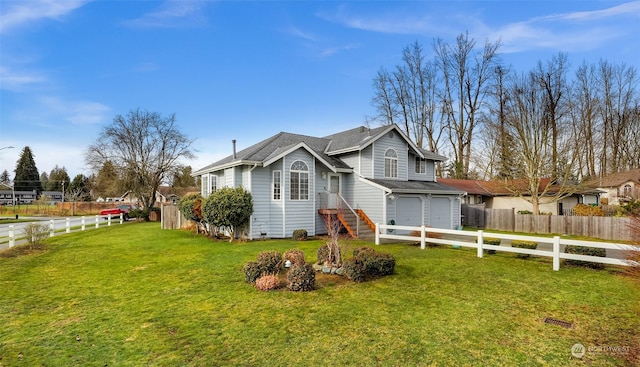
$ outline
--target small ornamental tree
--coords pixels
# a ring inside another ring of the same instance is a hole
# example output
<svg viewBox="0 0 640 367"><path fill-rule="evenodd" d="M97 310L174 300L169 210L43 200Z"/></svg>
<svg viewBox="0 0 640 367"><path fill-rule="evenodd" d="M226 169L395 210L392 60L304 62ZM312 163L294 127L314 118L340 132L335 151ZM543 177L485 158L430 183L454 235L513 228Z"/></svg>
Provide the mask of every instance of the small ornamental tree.
<svg viewBox="0 0 640 367"><path fill-rule="evenodd" d="M214 192L204 200L202 207L202 215L204 220L210 225L218 228L223 231L228 231L230 235L230 242L235 238L239 229L248 222L253 212L253 202L251 193L246 190L242 187L231 188L225 187Z"/></svg>
<svg viewBox="0 0 640 367"><path fill-rule="evenodd" d="M203 224L202 207L203 199L201 195L197 193L187 195L180 199L178 203L178 207L180 211L185 217L187 219L195 222L198 233L200 227L204 228ZM202 230L206 232L206 228Z"/></svg>

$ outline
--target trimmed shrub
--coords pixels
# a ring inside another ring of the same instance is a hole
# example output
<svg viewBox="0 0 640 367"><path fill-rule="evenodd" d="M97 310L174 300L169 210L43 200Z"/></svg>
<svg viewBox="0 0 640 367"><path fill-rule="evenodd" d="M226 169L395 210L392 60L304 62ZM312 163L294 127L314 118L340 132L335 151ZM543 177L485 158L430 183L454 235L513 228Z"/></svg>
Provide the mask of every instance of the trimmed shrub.
<svg viewBox="0 0 640 367"><path fill-rule="evenodd" d="M264 272L263 268L262 267L258 262L250 261L251 262L247 262L244 266L243 269L245 276L245 281L252 284L256 282L256 281Z"/></svg>
<svg viewBox="0 0 640 367"><path fill-rule="evenodd" d="M282 267L283 263L283 258L281 253L277 251L264 251L259 253L257 257L257 261L261 266L264 272L269 274L278 273Z"/></svg>
<svg viewBox="0 0 640 367"><path fill-rule="evenodd" d="M311 264L305 264L301 265L295 265L291 267L287 274L288 289L292 291L312 291L315 287L315 271Z"/></svg>
<svg viewBox="0 0 640 367"><path fill-rule="evenodd" d="M528 241L523 241L515 240L511 242L511 247L529 249L535 249L537 248L537 244L536 242ZM520 258L529 258L531 254L525 254L517 253L516 256Z"/></svg>
<svg viewBox="0 0 640 367"><path fill-rule="evenodd" d="M279 277L274 274L264 274L255 281L256 288L262 291L274 290L279 288L280 284Z"/></svg>
<svg viewBox="0 0 640 367"><path fill-rule="evenodd" d="M328 246L324 245L323 245L318 248L317 253L317 264L323 264L329 261L329 250Z"/></svg>
<svg viewBox="0 0 640 367"><path fill-rule="evenodd" d="M393 274L395 267L395 258L391 254L385 253L375 253L367 254L367 255L364 261L366 275L373 277L379 277Z"/></svg>
<svg viewBox="0 0 640 367"><path fill-rule="evenodd" d="M567 245L565 248L565 253L582 255L591 256L606 257L606 250L602 248L596 248L592 247L582 246ZM604 264L586 261L577 260L569 259L565 259L565 263L567 264L595 269L604 269Z"/></svg>
<svg viewBox="0 0 640 367"><path fill-rule="evenodd" d="M577 204L573 209L574 215L579 216L604 216L604 212L600 207L596 206L589 205L583 204Z"/></svg>
<svg viewBox="0 0 640 367"><path fill-rule="evenodd" d="M356 258L351 258L343 262L344 276L348 279L355 282L361 282L365 280L366 272L366 268L363 262Z"/></svg>
<svg viewBox="0 0 640 367"><path fill-rule="evenodd" d="M488 245L492 245L499 246L501 242L501 239L497 238L483 238L483 243ZM497 251L495 250L485 250L485 253L490 254L496 254Z"/></svg>
<svg viewBox="0 0 640 367"><path fill-rule="evenodd" d="M306 263L305 260L305 255L303 251L298 249L289 249L291 250L287 250L284 254L284 261L288 260L290 261L292 266L295 265L302 265Z"/></svg>
<svg viewBox="0 0 640 367"><path fill-rule="evenodd" d="M304 229L297 229L293 231L293 236L292 234L293 239L299 241L303 241L307 240L308 236L308 234L306 230Z"/></svg>
<svg viewBox="0 0 640 367"><path fill-rule="evenodd" d="M353 251L353 256L356 258L363 256L367 256L369 254L375 253L375 249L372 248L367 246L362 246L355 248Z"/></svg>

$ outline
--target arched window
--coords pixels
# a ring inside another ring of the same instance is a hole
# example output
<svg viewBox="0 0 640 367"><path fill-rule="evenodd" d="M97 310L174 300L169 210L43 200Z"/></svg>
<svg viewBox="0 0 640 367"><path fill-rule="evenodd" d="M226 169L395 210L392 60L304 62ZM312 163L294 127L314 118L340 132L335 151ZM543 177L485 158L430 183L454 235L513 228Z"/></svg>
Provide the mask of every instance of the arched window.
<svg viewBox="0 0 640 367"><path fill-rule="evenodd" d="M398 159L397 152L393 149L390 148L385 151L384 172L384 176L387 178L398 178Z"/></svg>
<svg viewBox="0 0 640 367"><path fill-rule="evenodd" d="M623 196L627 197L631 197L632 195L632 186L630 184L626 184L623 188Z"/></svg>
<svg viewBox="0 0 640 367"><path fill-rule="evenodd" d="M297 160L292 163L290 170L290 200L309 200L309 170L307 165L303 161Z"/></svg>

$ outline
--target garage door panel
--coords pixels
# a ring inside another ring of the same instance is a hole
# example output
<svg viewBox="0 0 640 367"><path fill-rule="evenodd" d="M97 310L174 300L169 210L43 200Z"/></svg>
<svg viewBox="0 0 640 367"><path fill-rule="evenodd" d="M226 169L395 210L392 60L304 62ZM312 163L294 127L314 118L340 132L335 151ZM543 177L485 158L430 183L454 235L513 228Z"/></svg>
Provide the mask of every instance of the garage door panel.
<svg viewBox="0 0 640 367"><path fill-rule="evenodd" d="M438 228L451 229L451 200L448 198L436 197L432 197L430 205L430 226L434 228Z"/></svg>

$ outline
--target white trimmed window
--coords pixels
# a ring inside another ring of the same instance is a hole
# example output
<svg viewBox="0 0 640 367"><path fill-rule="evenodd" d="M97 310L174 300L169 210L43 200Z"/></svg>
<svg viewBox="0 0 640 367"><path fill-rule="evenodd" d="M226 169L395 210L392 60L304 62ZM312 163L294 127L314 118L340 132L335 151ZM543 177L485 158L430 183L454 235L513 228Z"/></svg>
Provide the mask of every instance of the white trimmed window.
<svg viewBox="0 0 640 367"><path fill-rule="evenodd" d="M277 170L278 171L273 171L273 197L272 195L273 200L280 200L281 198L281 171Z"/></svg>
<svg viewBox="0 0 640 367"><path fill-rule="evenodd" d="M208 187L208 177L207 175L203 175L201 178L201 181L202 195L205 196L209 193L207 191Z"/></svg>
<svg viewBox="0 0 640 367"><path fill-rule="evenodd" d="M210 182L211 184L210 189L210 193L217 191L217 176L210 176Z"/></svg>
<svg viewBox="0 0 640 367"><path fill-rule="evenodd" d="M426 174L426 160L419 157L416 157L415 160L415 173L420 174Z"/></svg>
<svg viewBox="0 0 640 367"><path fill-rule="evenodd" d="M384 159L384 176L387 178L398 178L398 159L397 152L393 149L390 148L385 151Z"/></svg>
<svg viewBox="0 0 640 367"><path fill-rule="evenodd" d="M309 173L308 166L302 161L299 160L292 163L290 170L290 200L309 200Z"/></svg>

